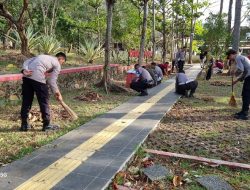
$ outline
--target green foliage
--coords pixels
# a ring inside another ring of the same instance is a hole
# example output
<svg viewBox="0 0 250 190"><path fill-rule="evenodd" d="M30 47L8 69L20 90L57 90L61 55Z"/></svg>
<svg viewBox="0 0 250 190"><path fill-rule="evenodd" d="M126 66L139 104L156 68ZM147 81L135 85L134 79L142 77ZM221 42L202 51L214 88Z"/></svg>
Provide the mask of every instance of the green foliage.
<svg viewBox="0 0 250 190"><path fill-rule="evenodd" d="M205 41L205 43L208 47L208 49L213 55L217 56L221 55L224 51L225 45L224 45L228 35L227 30L226 15L219 15L211 13L210 13L209 17L206 19L206 23L204 25L204 35L203 37Z"/></svg>
<svg viewBox="0 0 250 190"><path fill-rule="evenodd" d="M102 56L104 50L101 45L97 45L99 44L95 41L91 40L85 40L83 44L80 44L80 53L84 55L88 62L89 63L93 63L94 60Z"/></svg>
<svg viewBox="0 0 250 190"><path fill-rule="evenodd" d="M31 50L35 49L38 45L39 44L40 36L38 36L38 32L34 32L33 28L30 26L29 26L26 31L25 34L28 40L28 46L30 50ZM13 33L14 37L8 36L9 39L13 40L16 44L16 45L19 49L21 46L21 40L19 35L17 31L15 29Z"/></svg>
<svg viewBox="0 0 250 190"><path fill-rule="evenodd" d="M53 54L59 51L61 47L60 43L59 42L56 38L56 37L52 35L48 36L50 35L44 35L40 37L39 42L39 47L38 49L40 53L47 54Z"/></svg>

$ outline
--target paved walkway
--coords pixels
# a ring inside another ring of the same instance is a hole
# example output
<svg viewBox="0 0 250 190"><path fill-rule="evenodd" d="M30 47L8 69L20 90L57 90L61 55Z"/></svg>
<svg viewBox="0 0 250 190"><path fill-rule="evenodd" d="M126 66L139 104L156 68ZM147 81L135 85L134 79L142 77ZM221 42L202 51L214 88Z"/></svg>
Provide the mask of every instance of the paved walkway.
<svg viewBox="0 0 250 190"><path fill-rule="evenodd" d="M8 177L0 178L0 190L46 190L50 189L57 190L96 190L105 189L109 184L116 173L121 170L134 153L137 147L145 140L148 135L157 125L165 114L178 99L180 97L174 93L175 83L175 79L170 79L149 91L150 96L144 97L136 97L111 111L74 130L59 138L52 143L43 147L29 155L4 167L0 168L0 173L6 173ZM195 65L185 72L190 78L195 78L200 70L199 65Z"/></svg>

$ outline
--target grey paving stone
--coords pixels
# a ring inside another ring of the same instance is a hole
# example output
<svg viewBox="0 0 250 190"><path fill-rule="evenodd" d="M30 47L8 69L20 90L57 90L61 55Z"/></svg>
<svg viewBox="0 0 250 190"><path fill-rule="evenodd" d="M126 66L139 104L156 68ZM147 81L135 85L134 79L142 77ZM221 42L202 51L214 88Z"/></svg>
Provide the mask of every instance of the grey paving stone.
<svg viewBox="0 0 250 190"><path fill-rule="evenodd" d="M52 154L53 156L50 155L45 153L46 154L41 154L28 162L30 164L36 165L38 166L47 167L60 158L61 156L56 155Z"/></svg>
<svg viewBox="0 0 250 190"><path fill-rule="evenodd" d="M112 155L114 156L118 155L121 151L122 148L118 146L109 146L109 144L105 144L107 145L103 146L103 148L102 148L97 152L99 152Z"/></svg>
<svg viewBox="0 0 250 190"><path fill-rule="evenodd" d="M119 170L119 168L115 167L107 166L109 167L107 167L96 177L109 180L112 179Z"/></svg>
<svg viewBox="0 0 250 190"><path fill-rule="evenodd" d="M86 160L88 161L95 164L96 163L102 163L100 164L105 165L107 166L112 162L115 157L114 155L110 154L107 152L106 153L104 152L98 151L94 153L90 158L91 159Z"/></svg>
<svg viewBox="0 0 250 190"><path fill-rule="evenodd" d="M217 176L203 176L205 177L198 178L197 181L198 182L204 187L208 190L234 190L230 184L229 184L223 179Z"/></svg>
<svg viewBox="0 0 250 190"><path fill-rule="evenodd" d="M6 178L0 178L0 189L3 190L12 190L16 187L23 183L25 180L20 178L10 177L7 176Z"/></svg>
<svg viewBox="0 0 250 190"><path fill-rule="evenodd" d="M152 181L159 180L166 178L166 176L170 176L172 175L170 171L170 170L165 167L161 165L156 164L154 165L149 167L142 170L145 175Z"/></svg>
<svg viewBox="0 0 250 190"><path fill-rule="evenodd" d="M110 167L114 167L119 168L126 163L127 160L130 160L126 157L120 156L118 156L113 159L113 160L109 165Z"/></svg>
<svg viewBox="0 0 250 190"><path fill-rule="evenodd" d="M106 164L100 163L95 163L87 161L87 162L84 163L78 167L72 172L75 173L88 175L94 177L98 176L107 166Z"/></svg>
<svg viewBox="0 0 250 190"><path fill-rule="evenodd" d="M72 173L71 173L68 175L53 188L53 190L62 188L60 189L75 190L82 190L86 188L94 179L94 177L89 176L80 174Z"/></svg>
<svg viewBox="0 0 250 190"><path fill-rule="evenodd" d="M118 155L118 156L127 158L132 156L134 152L136 149L130 149L126 148L122 150Z"/></svg>
<svg viewBox="0 0 250 190"><path fill-rule="evenodd" d="M48 151L47 149L46 154L60 157L63 156L73 149L80 145L82 143L77 142L76 144L74 140L68 141L70 140L67 140L60 144L59 145L48 148Z"/></svg>
<svg viewBox="0 0 250 190"><path fill-rule="evenodd" d="M99 190L103 189L106 185L107 184L109 183L109 180L105 179L97 178L95 178L93 182L88 185L87 188L83 189L86 190Z"/></svg>
<svg viewBox="0 0 250 190"><path fill-rule="evenodd" d="M35 174L44 169L44 167L27 163L20 163L19 161L19 164L12 165L8 166L2 168L1 172L6 173L7 173L8 176L7 179L11 179L10 180L14 178L28 179Z"/></svg>

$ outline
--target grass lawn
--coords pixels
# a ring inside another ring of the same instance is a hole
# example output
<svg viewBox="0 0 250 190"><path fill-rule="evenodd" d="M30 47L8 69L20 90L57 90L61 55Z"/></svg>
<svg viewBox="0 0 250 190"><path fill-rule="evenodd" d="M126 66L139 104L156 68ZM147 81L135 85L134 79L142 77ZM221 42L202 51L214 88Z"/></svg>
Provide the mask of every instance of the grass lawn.
<svg viewBox="0 0 250 190"><path fill-rule="evenodd" d="M33 113L31 119L31 123L33 127L29 132L19 132L18 130L20 126L19 111L20 113L20 101L14 102L4 107L0 107L0 165L7 163L19 158L43 145L48 143L71 130L78 127L83 124L100 115L116 107L122 103L128 100L131 95L132 94L126 93L107 95L99 89L93 88L87 89L89 90L84 89L72 90L71 91L63 92L63 96L66 103L78 114L79 118L77 121L71 122L68 116L58 104L53 97L51 98L52 122L60 126L60 130L53 132L46 133L41 131L42 127L42 123L39 120L40 115L36 100L31 112ZM73 98L82 94L85 94L89 91L98 93L101 97L98 101L82 101Z"/></svg>
<svg viewBox="0 0 250 190"><path fill-rule="evenodd" d="M240 110L241 104L240 96L242 84L236 85L235 94L237 98L238 108L233 108L228 106L229 98L231 96L230 77L226 76L218 76L214 75L210 81L203 80L203 75L199 80L199 86L194 98L190 99L186 98L182 98L165 117L156 129L149 136L142 146L144 148L173 152L219 159L230 161L245 163L250 163L250 121L235 120L232 115L236 112ZM154 155L151 155L152 162L164 165L171 169L173 175L181 176L182 179L189 179L184 181L182 186L178 187L174 187L172 177L160 181L150 182L141 172L137 173L132 172L134 167L139 168L143 168L143 159L147 155L140 149L125 170L125 178L119 181L116 177L115 183L123 184L128 181L132 183L132 187L136 189L174 189L197 190L204 190L196 181L198 177L206 175L215 175L220 176L232 185L237 190L250 190L250 171L237 169L233 169L223 166L211 166L187 160L174 158L166 158ZM221 86L214 86L218 84Z"/></svg>

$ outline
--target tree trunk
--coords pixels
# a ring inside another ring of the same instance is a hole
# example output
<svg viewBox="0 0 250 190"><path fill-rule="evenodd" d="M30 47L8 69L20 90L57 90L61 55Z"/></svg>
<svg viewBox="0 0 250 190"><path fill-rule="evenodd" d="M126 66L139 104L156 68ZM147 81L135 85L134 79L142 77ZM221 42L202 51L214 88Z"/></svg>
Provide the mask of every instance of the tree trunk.
<svg viewBox="0 0 250 190"><path fill-rule="evenodd" d="M192 57L193 51L192 47L193 43L194 31L194 20L193 15L194 11L193 4L193 0L192 0L191 5L191 15L192 13L191 22L191 28L190 39L189 54L189 58L188 63L191 64L192 64Z"/></svg>
<svg viewBox="0 0 250 190"><path fill-rule="evenodd" d="M101 35L100 22L99 8L96 8L97 19L98 33L98 43L100 47L101 44Z"/></svg>
<svg viewBox="0 0 250 190"><path fill-rule="evenodd" d="M230 28L232 28L231 24L232 20L232 10L233 0L230 0L229 3L228 17L227 26L228 24L227 28L228 32L228 36L226 42L226 49L228 49L231 41L231 35L232 29Z"/></svg>
<svg viewBox="0 0 250 190"><path fill-rule="evenodd" d="M4 50L8 49L8 44L9 46L8 42L9 42L8 36L9 36L11 31L11 27L9 27L4 37L3 44L3 48Z"/></svg>
<svg viewBox="0 0 250 190"><path fill-rule="evenodd" d="M24 27L21 25L17 25L17 31L20 37L21 43L21 53L26 56L28 57L32 56L31 55L28 45L29 46L27 37L25 33Z"/></svg>
<svg viewBox="0 0 250 190"><path fill-rule="evenodd" d="M163 47L162 45L163 49L162 58L162 62L165 63L166 61L166 56L167 52L166 47L166 10L165 3L163 3L162 12L163 18L162 22L163 28L163 33L162 31L163 35Z"/></svg>
<svg viewBox="0 0 250 190"><path fill-rule="evenodd" d="M153 14L153 21L152 36L153 47L152 54L152 62L154 62L155 56L156 47L155 34L155 0L153 0L153 8L152 6Z"/></svg>
<svg viewBox="0 0 250 190"><path fill-rule="evenodd" d="M174 17L175 19L174 15L174 11L173 10L172 15L171 30L171 40L172 38L171 43L171 60L172 62L174 58L175 48L174 49L175 45L174 30ZM172 3L174 3L174 0L172 0Z"/></svg>
<svg viewBox="0 0 250 190"><path fill-rule="evenodd" d="M219 14L222 15L223 7L224 0L221 0L220 5L220 10Z"/></svg>
<svg viewBox="0 0 250 190"><path fill-rule="evenodd" d="M143 23L141 35L140 48L139 61L138 59L139 64L142 64L143 63L144 55L145 44L146 36L147 23L148 9L148 0L144 0L144 5L143 9L144 13L143 18Z"/></svg>
<svg viewBox="0 0 250 190"><path fill-rule="evenodd" d="M241 18L242 0L237 0L235 6L235 19L234 23L233 38L233 48L234 50L239 51L240 34L240 30Z"/></svg>
<svg viewBox="0 0 250 190"><path fill-rule="evenodd" d="M106 93L108 93L108 85L110 81L109 74L109 70L110 54L111 36L112 29L112 25L113 9L115 1L113 0L106 0L107 12L107 26L106 30L105 47L105 62L103 70L103 75L102 82L104 86Z"/></svg>

